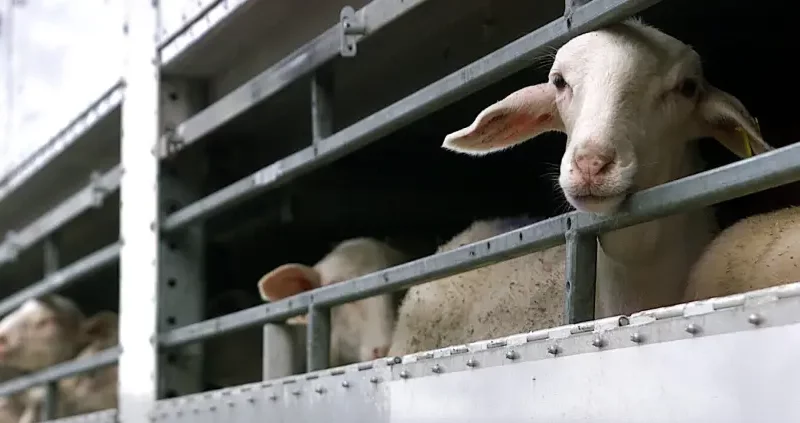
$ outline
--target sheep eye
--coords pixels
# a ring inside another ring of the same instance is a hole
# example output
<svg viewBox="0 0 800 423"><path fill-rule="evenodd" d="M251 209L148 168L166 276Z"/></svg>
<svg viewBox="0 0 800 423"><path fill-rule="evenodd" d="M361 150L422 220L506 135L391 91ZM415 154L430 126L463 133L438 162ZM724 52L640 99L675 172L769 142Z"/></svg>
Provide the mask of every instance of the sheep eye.
<svg viewBox="0 0 800 423"><path fill-rule="evenodd" d="M566 88L567 84L567 83L561 74L554 74L552 77L552 84L559 90Z"/></svg>
<svg viewBox="0 0 800 423"><path fill-rule="evenodd" d="M696 80L690 78L686 79L677 87L680 94L688 98L693 98L698 90L698 84Z"/></svg>

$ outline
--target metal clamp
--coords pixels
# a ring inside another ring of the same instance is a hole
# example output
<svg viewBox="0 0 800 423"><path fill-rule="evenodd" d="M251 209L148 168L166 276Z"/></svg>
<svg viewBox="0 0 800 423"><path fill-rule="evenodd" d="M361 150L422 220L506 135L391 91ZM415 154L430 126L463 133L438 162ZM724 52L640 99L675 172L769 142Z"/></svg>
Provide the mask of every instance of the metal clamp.
<svg viewBox="0 0 800 423"><path fill-rule="evenodd" d="M576 9L581 7L591 2L593 0L565 0L565 5L564 16L568 29L571 30L572 26L572 18Z"/></svg>
<svg viewBox="0 0 800 423"><path fill-rule="evenodd" d="M93 208L98 208L102 206L107 195L109 191L108 187L103 183L103 175L97 171L93 171L90 176L90 180L91 204Z"/></svg>
<svg viewBox="0 0 800 423"><path fill-rule="evenodd" d="M159 143L165 156L170 156L174 154L180 150L184 147L184 142L183 138L179 136L175 128L168 127L164 129L164 130Z"/></svg>
<svg viewBox="0 0 800 423"><path fill-rule="evenodd" d="M340 13L340 26L341 30L340 35L341 44L340 45L340 53L342 57L352 57L356 56L357 50L357 41L359 37L365 35L367 31L365 23L359 20L354 8L350 6L344 6Z"/></svg>

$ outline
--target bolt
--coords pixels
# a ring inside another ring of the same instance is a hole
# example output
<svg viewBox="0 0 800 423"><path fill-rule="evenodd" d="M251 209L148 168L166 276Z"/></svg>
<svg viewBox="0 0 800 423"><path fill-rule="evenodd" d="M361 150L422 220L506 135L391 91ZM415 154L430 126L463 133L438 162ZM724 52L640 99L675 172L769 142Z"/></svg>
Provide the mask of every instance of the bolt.
<svg viewBox="0 0 800 423"><path fill-rule="evenodd" d="M690 323L685 329L687 333L694 335L700 332L700 327L697 325L693 323Z"/></svg>
<svg viewBox="0 0 800 423"><path fill-rule="evenodd" d="M592 341L592 345L597 348L601 348L605 345L605 341L599 336L596 336Z"/></svg>
<svg viewBox="0 0 800 423"><path fill-rule="evenodd" d="M394 364L400 364L402 362L402 358L398 356L395 356L393 359Z"/></svg>
<svg viewBox="0 0 800 423"><path fill-rule="evenodd" d="M476 360L471 358L466 363L467 366L471 368L473 368L477 366L478 364Z"/></svg>
<svg viewBox="0 0 800 423"><path fill-rule="evenodd" d="M315 388L315 392L319 394L323 394L325 392L325 388L323 386L319 386Z"/></svg>
<svg viewBox="0 0 800 423"><path fill-rule="evenodd" d="M278 397L276 394L271 394L269 397L270 400L275 401L279 398Z"/></svg>
<svg viewBox="0 0 800 423"><path fill-rule="evenodd" d="M443 369L442 368L439 364L437 364L433 366L431 370L434 373L442 373Z"/></svg>
<svg viewBox="0 0 800 423"><path fill-rule="evenodd" d="M379 380L377 376L374 376L370 378L370 382L374 384L376 384L380 381Z"/></svg>
<svg viewBox="0 0 800 423"><path fill-rule="evenodd" d="M248 397L247 400L250 403L255 403L255 398L253 397Z"/></svg>
<svg viewBox="0 0 800 423"><path fill-rule="evenodd" d="M560 351L558 346L556 345L552 345L547 348L547 352L552 355L557 355L559 352Z"/></svg>
<svg viewBox="0 0 800 423"><path fill-rule="evenodd" d="M505 357L510 360L515 360L517 357L517 355L515 351L511 350L507 352L506 351Z"/></svg>
<svg viewBox="0 0 800 423"><path fill-rule="evenodd" d="M630 340L633 342L638 344L639 343L643 342L643 336L638 332L634 332L632 335L631 333Z"/></svg>
<svg viewBox="0 0 800 423"><path fill-rule="evenodd" d="M410 377L410 373L406 370L402 370L399 375L401 378L406 379Z"/></svg>
<svg viewBox="0 0 800 423"><path fill-rule="evenodd" d="M297 390L292 391L292 395L297 396L299 396L301 392L299 389Z"/></svg>
<svg viewBox="0 0 800 423"><path fill-rule="evenodd" d="M626 316L620 316L618 320L618 325L621 326L626 326L630 324L630 319Z"/></svg>
<svg viewBox="0 0 800 423"><path fill-rule="evenodd" d="M345 388L349 388L350 387L350 383L347 381L342 381L341 384L341 386Z"/></svg>
<svg viewBox="0 0 800 423"><path fill-rule="evenodd" d="M748 315L748 322L751 324L755 325L759 325L761 324L763 320L761 316L755 313Z"/></svg>

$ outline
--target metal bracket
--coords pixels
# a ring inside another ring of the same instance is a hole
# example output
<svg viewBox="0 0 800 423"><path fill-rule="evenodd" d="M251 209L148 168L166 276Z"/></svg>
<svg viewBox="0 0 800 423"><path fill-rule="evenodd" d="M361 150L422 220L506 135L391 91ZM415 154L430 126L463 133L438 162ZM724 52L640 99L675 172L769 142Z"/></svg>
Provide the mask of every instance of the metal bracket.
<svg viewBox="0 0 800 423"><path fill-rule="evenodd" d="M92 199L92 207L97 208L101 207L103 205L105 198L109 192L108 188L103 182L102 174L96 171L93 171L90 176L90 188Z"/></svg>
<svg viewBox="0 0 800 423"><path fill-rule="evenodd" d="M183 140L178 134L175 128L167 127L164 131L159 142L159 144L165 156L170 156L174 154L183 148L184 144Z"/></svg>
<svg viewBox="0 0 800 423"><path fill-rule="evenodd" d="M342 57L352 57L356 56L357 50L357 41L359 37L365 35L367 31L365 23L359 19L354 8L350 6L344 6L340 13L340 29L341 27L340 38L341 42L340 47L340 53Z"/></svg>
<svg viewBox="0 0 800 423"><path fill-rule="evenodd" d="M567 26L568 30L572 30L572 18L576 9L585 5L591 2L593 0L565 0L565 7L564 16Z"/></svg>

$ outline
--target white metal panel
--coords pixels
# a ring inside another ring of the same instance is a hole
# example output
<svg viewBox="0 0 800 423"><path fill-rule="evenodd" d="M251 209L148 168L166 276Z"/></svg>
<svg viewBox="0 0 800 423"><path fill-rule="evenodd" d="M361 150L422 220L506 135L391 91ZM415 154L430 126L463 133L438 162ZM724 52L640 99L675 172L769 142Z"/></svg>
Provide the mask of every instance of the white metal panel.
<svg viewBox="0 0 800 423"><path fill-rule="evenodd" d="M0 103L3 131L0 135L0 177L5 176L16 166L45 146L72 119L118 80L121 72L121 0L88 0L77 2L66 0L20 2L15 7L5 3L0 36L3 48L0 64L3 99Z"/></svg>

